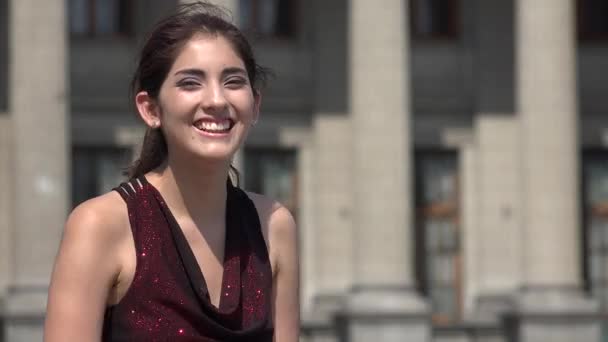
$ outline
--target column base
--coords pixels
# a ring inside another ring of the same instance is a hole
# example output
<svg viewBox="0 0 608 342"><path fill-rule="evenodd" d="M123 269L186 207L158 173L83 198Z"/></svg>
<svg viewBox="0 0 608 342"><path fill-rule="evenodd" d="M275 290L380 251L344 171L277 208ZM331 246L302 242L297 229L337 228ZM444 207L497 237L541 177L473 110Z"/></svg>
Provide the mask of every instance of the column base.
<svg viewBox="0 0 608 342"><path fill-rule="evenodd" d="M405 341L426 342L431 341L431 325L429 307L425 300L413 290L402 288L363 288L352 291L348 296L344 310L337 314L336 320L340 341L359 342L379 341L384 342L400 342Z"/></svg>
<svg viewBox="0 0 608 342"><path fill-rule="evenodd" d="M556 342L601 342L601 318L598 303L594 300L585 296L580 290L572 288L544 287L525 289L519 292L515 299L515 309L504 316L505 327L509 342L543 342L547 341Z"/></svg>
<svg viewBox="0 0 608 342"><path fill-rule="evenodd" d="M514 311L514 303L513 292L509 293L482 294L478 295L476 299L474 312L470 318L476 322L493 323L499 324L503 315Z"/></svg>
<svg viewBox="0 0 608 342"><path fill-rule="evenodd" d="M334 322L334 317L337 312L342 312L344 305L345 297L343 293L335 293L327 294L320 294L315 296L312 311L302 316L301 335L301 342L338 342L338 338Z"/></svg>
<svg viewBox="0 0 608 342"><path fill-rule="evenodd" d="M6 342L19 342L42 341L48 288L44 287L28 287L26 288L14 288L9 290L5 299L4 312L4 327Z"/></svg>

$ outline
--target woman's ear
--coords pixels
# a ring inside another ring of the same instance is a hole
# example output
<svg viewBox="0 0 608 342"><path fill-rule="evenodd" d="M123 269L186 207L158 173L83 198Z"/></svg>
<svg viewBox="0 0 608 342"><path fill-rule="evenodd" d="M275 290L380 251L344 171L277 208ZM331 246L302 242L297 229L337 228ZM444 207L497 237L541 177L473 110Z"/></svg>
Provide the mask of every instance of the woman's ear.
<svg viewBox="0 0 608 342"><path fill-rule="evenodd" d="M151 128L160 128L161 122L160 111L156 100L154 100L146 91L142 91L137 93L135 97L135 103L138 110L140 116L147 126Z"/></svg>

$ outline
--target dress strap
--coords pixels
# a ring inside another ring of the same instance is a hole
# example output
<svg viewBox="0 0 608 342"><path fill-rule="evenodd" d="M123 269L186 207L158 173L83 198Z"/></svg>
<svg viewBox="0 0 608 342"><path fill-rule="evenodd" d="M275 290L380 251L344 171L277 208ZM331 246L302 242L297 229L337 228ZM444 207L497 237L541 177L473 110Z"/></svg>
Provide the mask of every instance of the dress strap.
<svg viewBox="0 0 608 342"><path fill-rule="evenodd" d="M124 182L112 190L117 191L126 202L131 198L136 195L139 190L143 189L143 185L142 181L138 178L134 178L126 182Z"/></svg>

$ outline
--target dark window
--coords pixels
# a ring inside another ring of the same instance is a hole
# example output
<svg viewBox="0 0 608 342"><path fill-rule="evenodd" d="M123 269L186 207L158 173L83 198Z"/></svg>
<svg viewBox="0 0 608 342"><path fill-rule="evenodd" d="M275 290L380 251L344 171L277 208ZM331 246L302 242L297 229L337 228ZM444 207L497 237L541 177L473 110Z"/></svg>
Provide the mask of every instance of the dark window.
<svg viewBox="0 0 608 342"><path fill-rule="evenodd" d="M604 0L578 0L577 15L578 20L577 25L579 39L583 41L592 41L597 40L608 41L608 1Z"/></svg>
<svg viewBox="0 0 608 342"><path fill-rule="evenodd" d="M604 317L604 341L608 341L608 152L596 152L590 151L583 154L583 211L585 246L584 250L586 287L594 298L599 301Z"/></svg>
<svg viewBox="0 0 608 342"><path fill-rule="evenodd" d="M268 148L263 149L259 148L248 148L245 152L245 188L251 191L263 194L282 203L296 218L298 210L298 180L295 161L295 151L291 150Z"/></svg>
<svg viewBox="0 0 608 342"><path fill-rule="evenodd" d="M86 200L109 191L126 179L122 174L126 167L128 167L131 155L131 151L125 148L111 147L74 147L72 153L72 204L75 206Z"/></svg>
<svg viewBox="0 0 608 342"><path fill-rule="evenodd" d="M132 30L132 0L69 0L69 9L70 31L73 36L93 37L110 36L127 36L131 34Z"/></svg>
<svg viewBox="0 0 608 342"><path fill-rule="evenodd" d="M294 0L240 0L239 15L240 26L243 31L256 37L263 38L275 38L290 39L296 36L297 19L296 14L296 6L297 2Z"/></svg>
<svg viewBox="0 0 608 342"><path fill-rule="evenodd" d="M416 259L418 283L422 291L430 300L432 308L432 315L434 324L448 324L456 322L460 319L462 309L461 286L461 257L459 219L457 158L456 153L439 151L416 152Z"/></svg>
<svg viewBox="0 0 608 342"><path fill-rule="evenodd" d="M454 39L458 37L460 33L460 11L459 0L411 0L410 16L411 32L413 38L422 39Z"/></svg>

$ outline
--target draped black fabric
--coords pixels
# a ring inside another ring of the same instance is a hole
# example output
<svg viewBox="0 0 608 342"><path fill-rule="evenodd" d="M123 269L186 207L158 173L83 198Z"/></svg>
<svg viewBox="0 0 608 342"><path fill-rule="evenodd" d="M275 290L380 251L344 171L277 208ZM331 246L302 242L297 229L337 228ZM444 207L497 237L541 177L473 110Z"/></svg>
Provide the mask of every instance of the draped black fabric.
<svg viewBox="0 0 608 342"><path fill-rule="evenodd" d="M143 176L122 184L116 188L126 202L137 255L137 264L133 282L119 303L106 309L102 341L272 341L273 331L271 316L272 271L256 208L245 192L227 182L228 193L226 207L226 236L221 298L217 308L211 303L203 274L183 233L161 195Z"/></svg>

